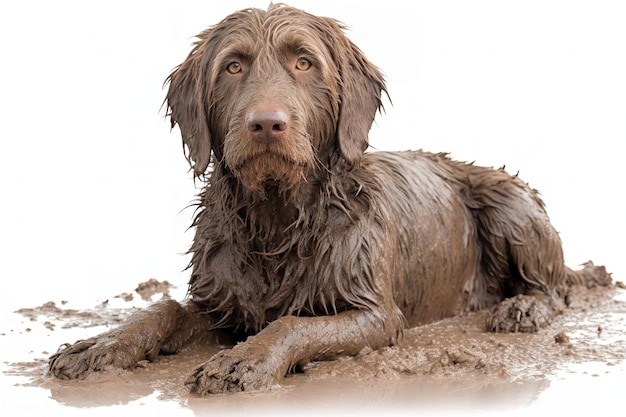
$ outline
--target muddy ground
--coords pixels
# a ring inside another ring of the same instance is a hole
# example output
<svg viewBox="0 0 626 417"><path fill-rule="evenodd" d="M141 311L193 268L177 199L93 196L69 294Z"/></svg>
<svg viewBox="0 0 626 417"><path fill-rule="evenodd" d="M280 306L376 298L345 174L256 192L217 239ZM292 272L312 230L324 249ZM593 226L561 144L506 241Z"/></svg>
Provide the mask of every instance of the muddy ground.
<svg viewBox="0 0 626 417"><path fill-rule="evenodd" d="M68 342L91 336L117 324L136 308L169 292L173 288L169 283L150 280L129 291L88 309L73 309L66 306L67 302L50 302L40 306L22 308L16 312L22 321L0 335L1 340L8 345L19 334L39 334L46 337L35 338L40 345L31 347L29 354L32 360L4 362L4 375L15 379L17 387L35 387L49 391L49 398L59 404L80 409L149 403L191 412L195 415L212 415L216 413L291 412L293 408L323 411L344 407L348 410L371 410L395 408L399 410L431 409L484 410L509 410L531 406L558 374L585 364L593 364L590 376L623 372L623 365L626 354L626 291L620 281L608 287L577 288L573 291L569 308L548 327L535 334L495 334L485 332L486 311L406 330L402 344L335 361L310 363L301 373L287 377L280 388L264 393L225 395L203 398L189 395L183 383L189 372L221 347L215 346L194 346L177 355L160 357L131 371L112 370L91 375L81 381L61 381L49 377L46 372L47 358L57 348L50 343L61 340Z"/></svg>

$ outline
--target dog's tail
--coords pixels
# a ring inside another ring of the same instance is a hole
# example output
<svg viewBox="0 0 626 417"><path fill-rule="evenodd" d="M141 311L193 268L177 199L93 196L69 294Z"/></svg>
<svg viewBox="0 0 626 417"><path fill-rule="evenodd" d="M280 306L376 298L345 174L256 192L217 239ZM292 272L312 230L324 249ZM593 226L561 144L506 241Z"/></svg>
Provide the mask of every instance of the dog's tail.
<svg viewBox="0 0 626 417"><path fill-rule="evenodd" d="M612 275L606 271L604 266L595 266L591 260L581 265L583 268L579 270L573 270L566 267L566 281L568 286L581 285L591 288L598 286L608 286L612 284Z"/></svg>

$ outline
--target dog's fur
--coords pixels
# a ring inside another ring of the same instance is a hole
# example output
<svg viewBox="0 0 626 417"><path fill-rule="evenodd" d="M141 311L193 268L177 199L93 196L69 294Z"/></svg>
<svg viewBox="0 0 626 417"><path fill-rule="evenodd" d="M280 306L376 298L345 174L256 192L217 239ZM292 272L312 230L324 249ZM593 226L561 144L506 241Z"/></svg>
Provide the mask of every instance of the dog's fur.
<svg viewBox="0 0 626 417"><path fill-rule="evenodd" d="M271 5L267 11L254 9L239 11L201 34L188 58L168 77L167 104L173 126L179 125L186 153L196 177L205 182L195 222L188 300L180 304L167 298L138 313L117 329L64 348L50 358L50 371L58 377L73 378L111 366L129 368L160 353L174 353L190 340L206 337L219 328L248 339L221 352L196 369L187 382L193 392L205 393L270 388L294 367L312 360L328 359L398 343L404 328L465 312L496 306L488 326L490 331L536 331L558 312L569 286L591 282L606 283L610 278L603 267L586 266L581 272L564 266L560 241L535 190L504 171L453 161L444 154L421 152L366 152L369 129L386 91L383 76L345 36L341 23L282 5Z"/></svg>

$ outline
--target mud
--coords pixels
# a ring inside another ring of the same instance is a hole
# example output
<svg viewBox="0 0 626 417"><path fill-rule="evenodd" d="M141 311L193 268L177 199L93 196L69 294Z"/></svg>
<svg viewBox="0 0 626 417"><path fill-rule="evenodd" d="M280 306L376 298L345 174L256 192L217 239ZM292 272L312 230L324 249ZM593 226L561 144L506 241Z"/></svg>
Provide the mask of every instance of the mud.
<svg viewBox="0 0 626 417"><path fill-rule="evenodd" d="M300 373L287 377L279 388L263 393L223 395L201 398L189 394L183 383L194 367L225 346L193 346L176 355L162 356L131 371L110 370L90 375L79 381L61 381L46 375L48 351L29 352L30 360L6 363L4 375L19 378L19 387L37 387L49 390L50 398L59 404L78 408L133 404L154 401L192 411L196 415L207 415L219 410L235 413L288 411L296 405L303 409L330 410L342 406L375 411L381 408L418 409L456 406L460 409L479 409L508 410L531 405L550 384L550 378L573 366L594 363L597 374L608 373L622 366L626 355L626 293L621 282L609 287L575 288L569 299L569 307L548 326L533 334L497 334L484 332L489 314L483 312L445 320L407 330L400 345L328 362L314 362L304 367ZM136 308L127 306L134 297L113 297L120 306L116 307L108 300L90 309L64 309L65 303L48 302L38 307L20 309L16 312L26 320L20 329L12 329L0 337L10 338L12 333L43 333L65 341L92 336L119 323ZM137 288L152 288L153 292L148 298L169 292L170 284L152 282ZM54 349L46 339L38 338L46 346L32 346L33 349Z"/></svg>
<svg viewBox="0 0 626 417"><path fill-rule="evenodd" d="M139 295L142 300L148 302L153 301L154 296L170 296L169 290L174 286L167 281L159 281L152 278L144 282L139 283L133 292L119 294L107 299L92 309L80 310L59 308L54 301L47 302L40 306L20 308L15 312L35 322L42 318L46 318L43 325L50 330L54 330L58 325L63 329L77 327L86 328L100 326L112 326L121 322L133 312L129 305L115 308L109 307L111 300L120 300L129 303L135 299L135 295ZM60 302L61 307L69 303L64 300ZM31 331L27 326L26 331Z"/></svg>
<svg viewBox="0 0 626 417"><path fill-rule="evenodd" d="M152 278L147 281L139 284L135 290L136 294L137 292L144 301L152 301L152 297L157 294L169 295L169 290L173 286L167 281L161 282L153 278Z"/></svg>

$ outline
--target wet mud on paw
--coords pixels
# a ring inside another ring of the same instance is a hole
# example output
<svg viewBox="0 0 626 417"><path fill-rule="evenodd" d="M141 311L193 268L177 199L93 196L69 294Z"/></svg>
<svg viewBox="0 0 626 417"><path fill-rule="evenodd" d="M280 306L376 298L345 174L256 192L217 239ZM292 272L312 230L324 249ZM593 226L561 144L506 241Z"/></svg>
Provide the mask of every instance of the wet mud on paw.
<svg viewBox="0 0 626 417"><path fill-rule="evenodd" d="M488 320L488 330L497 333L533 333L549 324L553 316L557 314L555 308L542 300L530 295L518 295L518 296L504 300L495 308L491 316Z"/></svg>

